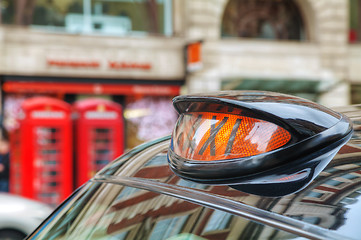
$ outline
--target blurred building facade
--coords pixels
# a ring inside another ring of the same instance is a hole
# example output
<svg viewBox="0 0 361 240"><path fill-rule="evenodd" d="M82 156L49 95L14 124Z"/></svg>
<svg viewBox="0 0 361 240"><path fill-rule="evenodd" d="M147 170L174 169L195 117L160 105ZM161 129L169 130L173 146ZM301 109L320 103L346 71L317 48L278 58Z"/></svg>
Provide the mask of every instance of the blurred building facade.
<svg viewBox="0 0 361 240"><path fill-rule="evenodd" d="M48 95L65 100L70 103L86 97L99 96L114 100L123 106L127 129L126 144L130 147L155 137L154 133L166 134L170 132L176 118L175 114L169 116L168 112L171 107L168 100L181 93L210 92L221 90L243 90L252 89L278 91L303 96L330 106L361 102L361 20L361 0L355 0L145 0L70 0L62 1L40 0L1 0L0 55L0 73L2 85L2 112L8 127L16 125L13 120L20 102L32 95ZM187 60L186 45L198 42L202 43ZM152 123L158 123L154 129L144 128ZM195 58L195 63L190 64L188 59Z"/></svg>
<svg viewBox="0 0 361 240"><path fill-rule="evenodd" d="M78 100L91 97L105 98L121 104L126 122L124 133L126 147L131 148L138 144L170 133L177 117L170 101L172 97L180 94L180 86L184 85L183 50L184 40L176 37L169 37L172 32L172 1L107 1L73 0L67 1L35 0L20 0L12 1L0 0L2 23L0 30L0 72L2 83L2 108L4 124L11 129L18 128L16 118L19 114L21 103L30 96L45 95L63 100L71 104ZM170 19L169 23L163 19Z"/></svg>
<svg viewBox="0 0 361 240"><path fill-rule="evenodd" d="M203 39L203 69L188 78L189 89L193 91L227 89L258 89L278 91L304 96L330 106L348 104L351 100L351 92L354 93L354 102L359 102L356 87L360 81L361 52L360 37L360 1L333 0L329 1L309 0L303 1L268 1L264 0L254 1L232 1L221 0L217 1L187 1L185 12L192 13L187 17L186 32L188 38Z"/></svg>

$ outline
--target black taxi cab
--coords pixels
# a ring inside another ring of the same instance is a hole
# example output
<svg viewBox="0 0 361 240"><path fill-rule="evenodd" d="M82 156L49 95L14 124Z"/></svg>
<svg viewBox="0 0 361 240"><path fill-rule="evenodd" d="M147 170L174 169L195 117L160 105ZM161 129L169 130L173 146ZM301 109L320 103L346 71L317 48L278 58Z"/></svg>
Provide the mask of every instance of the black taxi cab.
<svg viewBox="0 0 361 240"><path fill-rule="evenodd" d="M139 146L118 158L99 172L96 176L77 190L64 202L30 235L28 239L145 239L158 240L281 239L361 239L361 141L360 128L361 112L358 105L340 109L343 114L306 100L288 95L267 92L249 91L233 91L214 94L181 96L175 98L172 102L180 115L172 135Z"/></svg>

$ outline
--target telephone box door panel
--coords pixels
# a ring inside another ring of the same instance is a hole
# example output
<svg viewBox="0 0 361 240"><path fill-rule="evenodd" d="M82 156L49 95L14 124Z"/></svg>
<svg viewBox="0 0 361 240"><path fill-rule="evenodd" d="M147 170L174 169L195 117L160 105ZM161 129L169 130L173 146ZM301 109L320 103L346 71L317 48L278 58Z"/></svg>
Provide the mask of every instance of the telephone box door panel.
<svg viewBox="0 0 361 240"><path fill-rule="evenodd" d="M91 98L75 102L74 109L77 117L75 126L76 125L76 169L75 173L77 186L79 186L85 182L90 178L98 171L111 161L123 153L124 149L123 142L124 135L123 130L123 124L122 109L120 105L114 102L108 100Z"/></svg>
<svg viewBox="0 0 361 240"><path fill-rule="evenodd" d="M70 114L71 109L69 105L61 100L44 97L37 97L26 100L22 105L23 117L20 121L19 134L16 148L20 149L20 155L17 160L17 166L14 165L14 170L21 179L20 185L13 179L15 184L12 192L53 205L57 205L67 197L73 190L72 186L73 182L72 177L72 126Z"/></svg>

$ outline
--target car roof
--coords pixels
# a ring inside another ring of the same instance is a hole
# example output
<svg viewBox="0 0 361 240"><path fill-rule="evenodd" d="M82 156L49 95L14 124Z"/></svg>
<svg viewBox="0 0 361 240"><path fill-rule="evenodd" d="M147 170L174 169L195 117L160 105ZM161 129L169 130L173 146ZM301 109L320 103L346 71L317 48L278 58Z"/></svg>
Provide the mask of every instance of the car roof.
<svg viewBox="0 0 361 240"><path fill-rule="evenodd" d="M281 197L263 197L239 191L224 185L207 185L181 180L169 169L166 156L170 137L166 137L141 145L114 161L95 176L95 180L125 185L162 193L195 202L207 206L223 210L275 227L306 237L336 239L342 237L358 238L361 234L358 225L361 220L361 194L361 122L360 105L336 109L348 116L354 122L354 133L350 141L343 147L329 164L309 186L299 192Z"/></svg>

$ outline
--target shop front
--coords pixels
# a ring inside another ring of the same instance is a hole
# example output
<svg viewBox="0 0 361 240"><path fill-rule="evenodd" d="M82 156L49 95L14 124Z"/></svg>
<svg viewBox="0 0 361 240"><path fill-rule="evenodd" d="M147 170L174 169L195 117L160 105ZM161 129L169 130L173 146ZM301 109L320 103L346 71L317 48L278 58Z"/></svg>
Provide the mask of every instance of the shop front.
<svg viewBox="0 0 361 240"><path fill-rule="evenodd" d="M165 135L171 132L172 126L176 119L176 114L172 112L171 100L174 96L179 95L180 85L162 85L122 84L74 83L40 82L28 82L8 81L9 78L5 77L5 81L3 86L4 94L4 117L3 122L6 127L11 130L16 128L18 124L16 120L22 102L30 97L39 96L47 96L63 100L71 104L75 101L86 98L97 97L113 101L122 105L125 110L123 116L127 124L125 140L125 147L130 148L142 142L150 140L157 137L161 131ZM166 121L161 123L154 119L161 119ZM147 133L142 132L144 127Z"/></svg>
<svg viewBox="0 0 361 240"><path fill-rule="evenodd" d="M125 38L57 35L48 33L40 34L33 31L10 29L2 29L6 37L0 44L7 45L7 49L0 61L2 62L0 69L2 85L2 106L3 124L10 130L16 129L18 124L16 120L22 102L30 97L37 96L47 96L59 99L71 104L79 100L96 97L112 101L121 105L123 110L124 126L124 149L131 148L141 143L170 133L176 120L176 115L171 104L171 98L179 94L185 78L183 48L185 44L182 40L152 37L142 38ZM27 39L24 43L23 39Z"/></svg>

